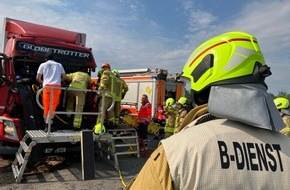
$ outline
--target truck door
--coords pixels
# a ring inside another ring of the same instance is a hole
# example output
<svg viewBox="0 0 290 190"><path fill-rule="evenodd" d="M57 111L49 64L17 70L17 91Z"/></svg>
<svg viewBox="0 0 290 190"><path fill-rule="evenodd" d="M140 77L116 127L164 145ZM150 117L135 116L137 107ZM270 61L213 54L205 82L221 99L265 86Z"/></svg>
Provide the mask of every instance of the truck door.
<svg viewBox="0 0 290 190"><path fill-rule="evenodd" d="M6 62L7 64L8 57L4 54L0 53L0 61L1 65L0 72L0 92L1 96L0 101L0 115L2 115L4 114L7 103L8 95L10 86L10 82L7 77Z"/></svg>

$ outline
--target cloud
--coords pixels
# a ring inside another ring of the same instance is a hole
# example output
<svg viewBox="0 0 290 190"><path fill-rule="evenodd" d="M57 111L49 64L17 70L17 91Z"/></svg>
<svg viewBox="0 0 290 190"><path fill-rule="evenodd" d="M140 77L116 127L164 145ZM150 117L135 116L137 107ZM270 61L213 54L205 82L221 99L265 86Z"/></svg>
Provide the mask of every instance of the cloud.
<svg viewBox="0 0 290 190"><path fill-rule="evenodd" d="M81 32L87 34L87 46L92 48L97 64L100 65L105 61L110 61L114 67L118 69L139 68L147 67L152 68L158 67L167 69L171 72L181 72L184 64L192 51L202 42L216 35L227 31L238 30L242 30L250 32L257 36L260 45L264 53L267 62L271 67L274 74L267 79L270 90L275 93L285 87L290 93L290 85L286 85L290 79L288 62L290 53L290 22L287 21L290 16L290 2L285 0L244 1L238 5L232 13L227 13L223 6L212 6L209 10L207 5L202 6L203 2L188 0L182 0L183 12L179 10L179 23L169 21L166 25L151 17L145 16L150 14L150 5L155 5L147 2L132 0L119 0L93 1L85 0L81 2L74 0L61 1L59 0L36 0L28 1L2 0L0 3L0 24L2 24L4 16L50 26ZM184 33L177 33L173 36L169 36L169 32L173 28L177 28ZM232 5L238 2L232 1Z"/></svg>
<svg viewBox="0 0 290 190"><path fill-rule="evenodd" d="M24 5L28 3L31 4L40 4L53 6L62 7L67 6L67 3L65 1L55 0L23 0L22 2L26 3Z"/></svg>
<svg viewBox="0 0 290 190"><path fill-rule="evenodd" d="M200 26L196 24L195 33L191 33L192 30L190 26L188 30L189 32L187 36L186 36L189 40L187 47L197 47L202 42L216 35L230 31L245 31L251 33L257 37L265 58L266 62L271 68L273 74L268 78L266 80L268 84L270 93L278 94L279 91L286 90L289 94L290 90L290 66L289 62L290 48L290 22L288 21L290 17L290 1L284 0L278 0L274 1L250 1L244 4L236 14L228 15L228 18L222 21L218 14L212 13L208 13L199 6L195 6L190 2L185 3L185 10L188 12L193 12L195 13L200 12L204 15L210 15L204 25L200 24ZM189 21L191 22L192 18L198 19L198 17L189 17ZM202 23L204 22L197 21L194 23Z"/></svg>
<svg viewBox="0 0 290 190"><path fill-rule="evenodd" d="M290 90L290 73L289 75L290 69L289 59L290 51L290 23L288 18L290 18L290 1L271 1L265 2L261 1L257 1L245 7L238 16L239 19L233 24L233 27L248 31L252 33L257 37L265 58L266 62L271 68L273 74L266 80L269 87L269 91L277 95L279 91L286 90L289 94Z"/></svg>

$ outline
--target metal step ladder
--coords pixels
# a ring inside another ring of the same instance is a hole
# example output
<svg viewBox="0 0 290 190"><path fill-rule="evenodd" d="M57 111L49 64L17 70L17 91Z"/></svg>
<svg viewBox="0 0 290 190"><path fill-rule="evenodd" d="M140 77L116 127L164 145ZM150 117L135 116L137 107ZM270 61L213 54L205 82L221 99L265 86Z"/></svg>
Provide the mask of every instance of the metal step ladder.
<svg viewBox="0 0 290 190"><path fill-rule="evenodd" d="M101 155L105 160L114 165L114 166L118 171L120 170L118 158L119 155L136 155L139 159L140 157L139 144L138 135L136 129L129 127L119 127L121 128L107 130L107 133L112 135L112 137L111 141L100 142L99 146Z"/></svg>
<svg viewBox="0 0 290 190"><path fill-rule="evenodd" d="M38 144L45 143L63 143L65 142L76 143L81 141L81 136L80 131L66 130L58 130L57 132L49 133L45 132L42 130L27 130L25 135L20 143L19 149L16 153L15 159L12 164L12 169L16 182L19 183L21 182L28 162L34 146ZM138 158L140 157L139 153L139 149L138 138L136 130L132 128L126 128L122 129L118 129L108 130L108 132L104 134L98 135L94 135L94 141L98 143L101 156L113 164L118 171L119 167L118 155L131 154L136 154ZM136 147L136 151L130 151L120 152L119 147ZM113 149L108 150L109 145ZM108 154L112 158L108 160ZM107 149L103 146L107 144ZM121 143L115 141L121 140ZM116 135L118 134L123 134L120 136Z"/></svg>
<svg viewBox="0 0 290 190"><path fill-rule="evenodd" d="M22 179L25 169L29 159L29 157L32 151L32 148L37 144L35 141L31 141L28 145L26 141L29 139L29 135L25 135L21 142L17 152L16 153L15 159L12 164L12 170L17 183L20 183Z"/></svg>
<svg viewBox="0 0 290 190"><path fill-rule="evenodd" d="M21 141L20 140L20 145L17 152L16 153L15 159L12 164L12 169L14 176L15 179L17 183L20 183L22 179L24 173L31 153L32 153L33 148L36 144L43 143L51 143L66 142L75 143L80 141L80 132L76 131L68 130L58 130L57 132L51 133L44 132L43 130L27 130L25 135Z"/></svg>

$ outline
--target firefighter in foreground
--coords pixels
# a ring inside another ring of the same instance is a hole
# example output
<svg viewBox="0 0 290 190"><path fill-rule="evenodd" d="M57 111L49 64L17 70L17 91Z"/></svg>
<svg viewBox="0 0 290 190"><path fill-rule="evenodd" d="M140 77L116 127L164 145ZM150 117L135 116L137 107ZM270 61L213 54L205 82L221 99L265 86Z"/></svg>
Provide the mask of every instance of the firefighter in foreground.
<svg viewBox="0 0 290 190"><path fill-rule="evenodd" d="M164 109L167 115L166 121L164 129L165 134L164 138L167 138L173 135L174 133L175 128L176 124L176 119L178 114L178 110L174 105L175 102L173 98L168 98L165 103L165 107Z"/></svg>
<svg viewBox="0 0 290 190"><path fill-rule="evenodd" d="M153 152L134 181L126 188L131 189L179 189L183 190L192 189L289 189L290 185L289 175L290 171L290 139L278 132L283 126L283 122L271 96L267 91L267 86L264 81L265 77L271 75L270 68L266 65L256 38L250 34L242 32L228 32L215 37L203 43L192 54L184 67L182 76L190 80L194 93L195 102L198 106L191 110L187 115L181 126L181 131L171 137L161 141L161 145Z"/></svg>
<svg viewBox="0 0 290 190"><path fill-rule="evenodd" d="M66 109L67 112L71 112L75 111L76 112L82 112L85 104L86 95L86 91L72 90L68 90L68 95ZM77 71L79 72L71 73L66 75L70 83L69 88L72 89L87 89L89 83L92 83L91 78L87 72ZM73 129L76 130L80 130L82 121L82 115L80 114L76 114L74 115L73 124ZM71 118L71 114L67 114L67 117Z"/></svg>
<svg viewBox="0 0 290 190"><path fill-rule="evenodd" d="M289 137L290 137L290 119L289 104L289 100L283 97L277 97L279 98L275 98L274 101L275 104L277 109L278 109L283 121L285 126L280 132L280 133L285 135Z"/></svg>

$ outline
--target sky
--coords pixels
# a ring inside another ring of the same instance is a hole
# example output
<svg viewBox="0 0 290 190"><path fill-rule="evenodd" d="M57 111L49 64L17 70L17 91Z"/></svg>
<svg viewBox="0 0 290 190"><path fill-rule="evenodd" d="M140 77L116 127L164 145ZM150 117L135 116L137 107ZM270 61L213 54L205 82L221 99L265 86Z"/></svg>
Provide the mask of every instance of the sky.
<svg viewBox="0 0 290 190"><path fill-rule="evenodd" d="M87 34L87 40L86 47L91 47L99 70L102 63L109 62L113 69L127 69L156 68L167 69L169 73L180 73L189 56L198 45L210 38L225 32L234 31L241 31L248 32L256 36L265 58L267 65L271 67L272 75L265 80L268 85L268 92L276 95L282 91L290 94L290 11L290 0L163 0L81 0L4 0L0 0L0 25L3 26L3 18L6 17L69 30ZM2 38L0 39L0 47L2 50ZM4 32L0 31L1 38Z"/></svg>

